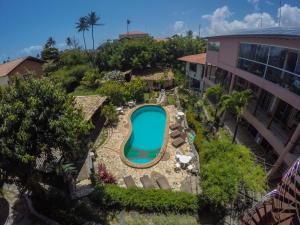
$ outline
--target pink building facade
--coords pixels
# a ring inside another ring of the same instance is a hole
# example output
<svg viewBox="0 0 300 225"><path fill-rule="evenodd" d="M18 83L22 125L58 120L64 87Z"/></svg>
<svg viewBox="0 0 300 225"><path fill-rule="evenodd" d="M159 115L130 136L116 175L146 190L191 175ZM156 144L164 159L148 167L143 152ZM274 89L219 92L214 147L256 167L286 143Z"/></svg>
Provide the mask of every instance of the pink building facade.
<svg viewBox="0 0 300 225"><path fill-rule="evenodd" d="M299 142L300 134L300 47L300 35L282 35L274 33L262 35L263 34L243 33L245 34L209 37L208 41L206 73L204 79L204 88L219 83L220 83L226 91L252 89L254 97L248 105L244 115L244 123L248 128L253 137L253 141L262 146L272 157L272 169L268 172L271 176L280 169L284 171L289 166L291 166L300 154L300 146Z"/></svg>

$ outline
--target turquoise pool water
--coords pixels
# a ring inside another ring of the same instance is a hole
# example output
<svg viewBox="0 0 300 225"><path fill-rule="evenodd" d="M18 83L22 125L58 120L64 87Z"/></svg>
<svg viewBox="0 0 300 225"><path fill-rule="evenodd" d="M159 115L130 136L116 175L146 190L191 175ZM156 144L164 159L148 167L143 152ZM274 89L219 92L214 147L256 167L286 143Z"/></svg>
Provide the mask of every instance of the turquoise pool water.
<svg viewBox="0 0 300 225"><path fill-rule="evenodd" d="M165 111L162 107L158 106L154 106L144 106L138 109L132 113L131 118L132 132L130 137L125 145L124 154L128 161L137 164L144 164L149 163L155 159L159 153L162 146L164 142L164 137L166 126L166 122L167 116Z"/></svg>

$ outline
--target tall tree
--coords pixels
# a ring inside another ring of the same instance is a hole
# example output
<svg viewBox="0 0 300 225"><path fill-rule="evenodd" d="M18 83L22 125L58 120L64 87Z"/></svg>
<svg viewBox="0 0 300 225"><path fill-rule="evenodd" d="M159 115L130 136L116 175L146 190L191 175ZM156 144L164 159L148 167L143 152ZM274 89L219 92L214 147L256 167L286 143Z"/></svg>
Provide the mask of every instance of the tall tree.
<svg viewBox="0 0 300 225"><path fill-rule="evenodd" d="M84 121L80 112L74 109L73 104L73 98L65 93L59 86L54 84L46 78L37 80L29 76L27 79L15 78L9 86L0 89L0 165L2 177L7 182L14 182L24 191L28 190L33 191L39 190L41 182L42 183L57 187L65 187L61 190L67 190L66 185L62 185L65 178L70 176L69 170L56 175L56 171L61 171L59 167L69 168L69 164L75 162L86 154L90 125Z"/></svg>
<svg viewBox="0 0 300 225"><path fill-rule="evenodd" d="M100 19L101 18L97 16L96 13L97 12L91 11L86 18L88 25L91 27L92 35L93 51L94 49L94 26L101 26L105 24L99 23L98 22Z"/></svg>
<svg viewBox="0 0 300 225"><path fill-rule="evenodd" d="M86 17L80 17L78 22L76 24L76 28L78 32L82 32L83 36L84 43L85 49L85 50L87 49L86 44L85 35L85 31L88 31L89 29L89 25Z"/></svg>
<svg viewBox="0 0 300 225"><path fill-rule="evenodd" d="M248 89L247 90L241 91L234 91L231 93L223 96L221 100L221 111L224 112L230 109L233 109L236 115L236 122L232 143L234 143L236 138L238 129L242 116L244 112L245 107L251 98L252 96L252 91Z"/></svg>

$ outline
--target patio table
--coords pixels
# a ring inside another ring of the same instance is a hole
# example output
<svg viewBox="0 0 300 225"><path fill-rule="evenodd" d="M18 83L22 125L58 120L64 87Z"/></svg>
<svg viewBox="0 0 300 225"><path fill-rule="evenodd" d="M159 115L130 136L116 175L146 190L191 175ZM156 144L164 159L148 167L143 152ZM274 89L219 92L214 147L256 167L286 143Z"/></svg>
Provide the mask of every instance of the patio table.
<svg viewBox="0 0 300 225"><path fill-rule="evenodd" d="M183 164L186 164L190 162L192 158L191 156L190 156L183 155L179 156L179 162Z"/></svg>

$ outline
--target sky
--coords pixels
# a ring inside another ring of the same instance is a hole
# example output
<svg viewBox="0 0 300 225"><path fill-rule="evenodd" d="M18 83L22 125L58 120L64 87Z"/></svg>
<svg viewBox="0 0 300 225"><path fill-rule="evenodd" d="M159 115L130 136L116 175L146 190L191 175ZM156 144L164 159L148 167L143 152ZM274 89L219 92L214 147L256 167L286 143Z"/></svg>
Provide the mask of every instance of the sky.
<svg viewBox="0 0 300 225"><path fill-rule="evenodd" d="M300 27L300 0L282 0L281 8L278 0L0 0L0 62L8 58L12 59L29 55L35 56L41 49L48 37L52 36L56 41L56 46L61 49L66 48L65 41L66 37L75 37L83 46L82 34L77 32L75 24L81 16L86 16L90 11L94 11L101 17L100 22L105 25L96 27L94 33L96 47L108 39L116 39L120 33L126 32L126 19L133 21L128 28L132 31L137 30L147 32L156 37L167 37L177 34L184 34L191 29L195 35L199 33L199 25L201 36L206 36L223 33L227 33L236 29L278 26L278 17L281 10L281 26ZM90 31L86 36L88 48L92 46Z"/></svg>

